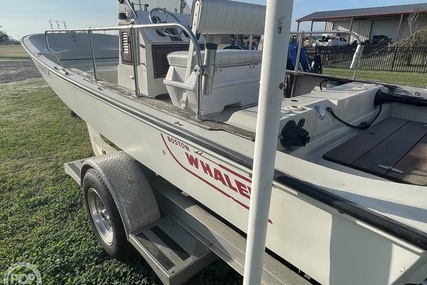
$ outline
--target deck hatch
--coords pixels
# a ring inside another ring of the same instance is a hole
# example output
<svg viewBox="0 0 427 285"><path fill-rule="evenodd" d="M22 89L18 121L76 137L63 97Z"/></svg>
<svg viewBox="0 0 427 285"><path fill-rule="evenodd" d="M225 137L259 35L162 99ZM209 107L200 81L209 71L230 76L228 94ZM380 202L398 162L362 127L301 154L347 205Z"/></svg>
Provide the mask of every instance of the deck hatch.
<svg viewBox="0 0 427 285"><path fill-rule="evenodd" d="M427 185L427 125L423 123L396 118L391 117L386 119L352 138L323 155L324 159L366 172L386 178L394 181L418 185Z"/></svg>

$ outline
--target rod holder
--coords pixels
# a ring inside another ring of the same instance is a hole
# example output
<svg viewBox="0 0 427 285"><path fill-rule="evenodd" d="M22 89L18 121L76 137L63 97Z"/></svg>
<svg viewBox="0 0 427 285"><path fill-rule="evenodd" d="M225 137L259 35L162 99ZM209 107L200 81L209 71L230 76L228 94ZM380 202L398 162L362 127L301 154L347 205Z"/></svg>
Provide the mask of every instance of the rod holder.
<svg viewBox="0 0 427 285"><path fill-rule="evenodd" d="M212 91L213 79L215 71L215 64L217 47L218 45L214 43L206 43L206 47L203 65L207 70L207 72L203 75L202 86L202 94L205 95L210 95Z"/></svg>
<svg viewBox="0 0 427 285"><path fill-rule="evenodd" d="M364 47L365 46L364 43L359 43L356 49L356 51L353 56L352 63L351 61L350 69L354 69L353 70L357 69L361 59Z"/></svg>

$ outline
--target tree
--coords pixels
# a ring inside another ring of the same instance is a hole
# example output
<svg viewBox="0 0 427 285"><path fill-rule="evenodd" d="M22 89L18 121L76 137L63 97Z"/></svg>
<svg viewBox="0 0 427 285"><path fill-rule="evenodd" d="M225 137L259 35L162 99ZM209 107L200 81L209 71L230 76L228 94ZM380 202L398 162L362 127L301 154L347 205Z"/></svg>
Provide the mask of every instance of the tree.
<svg viewBox="0 0 427 285"><path fill-rule="evenodd" d="M410 31L411 35L407 38L395 43L395 46L399 49L396 49L395 56L396 58L396 53L398 50L402 51L402 58L408 66L412 65L414 53L413 52L414 48L421 47L427 47L427 12L423 10L417 10L409 15L408 20L408 24ZM423 58L424 62L427 60L427 58L424 54Z"/></svg>
<svg viewBox="0 0 427 285"><path fill-rule="evenodd" d="M0 44L5 43L10 41L10 37L5 33L7 32L1 31L0 32Z"/></svg>
<svg viewBox="0 0 427 285"><path fill-rule="evenodd" d="M14 39L8 35L5 31L1 31L0 29L0 45L19 45L20 43L19 41Z"/></svg>
<svg viewBox="0 0 427 285"><path fill-rule="evenodd" d="M427 47L427 11L421 11L417 10L410 14L408 18L408 25L410 30L411 36L396 43L398 46L405 47Z"/></svg>
<svg viewBox="0 0 427 285"><path fill-rule="evenodd" d="M410 30L411 35L412 35L425 28L427 23L427 11L417 10L415 11L409 15L408 19L408 23Z"/></svg>

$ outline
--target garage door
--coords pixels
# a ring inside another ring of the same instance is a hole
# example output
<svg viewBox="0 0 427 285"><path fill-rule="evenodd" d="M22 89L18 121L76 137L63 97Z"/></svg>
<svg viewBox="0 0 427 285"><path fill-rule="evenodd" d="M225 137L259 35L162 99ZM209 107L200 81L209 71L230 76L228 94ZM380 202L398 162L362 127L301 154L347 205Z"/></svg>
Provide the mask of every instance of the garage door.
<svg viewBox="0 0 427 285"><path fill-rule="evenodd" d="M372 24L370 36L372 38L373 35L385 35L389 37L390 38L395 39L398 29L399 23L399 19L383 19L379 20L376 20L372 21Z"/></svg>

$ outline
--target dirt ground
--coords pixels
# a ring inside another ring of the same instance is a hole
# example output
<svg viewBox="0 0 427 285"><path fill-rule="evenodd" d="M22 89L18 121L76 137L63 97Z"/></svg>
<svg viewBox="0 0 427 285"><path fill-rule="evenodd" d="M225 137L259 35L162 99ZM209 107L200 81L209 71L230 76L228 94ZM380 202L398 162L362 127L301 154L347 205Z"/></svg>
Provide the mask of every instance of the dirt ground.
<svg viewBox="0 0 427 285"><path fill-rule="evenodd" d="M0 61L0 83L6 83L19 81L32 78L38 78L42 76L32 61L27 60L25 61Z"/></svg>

